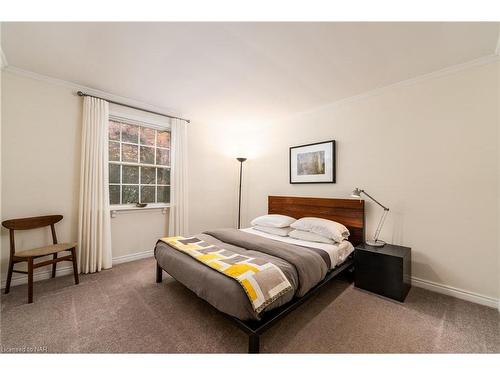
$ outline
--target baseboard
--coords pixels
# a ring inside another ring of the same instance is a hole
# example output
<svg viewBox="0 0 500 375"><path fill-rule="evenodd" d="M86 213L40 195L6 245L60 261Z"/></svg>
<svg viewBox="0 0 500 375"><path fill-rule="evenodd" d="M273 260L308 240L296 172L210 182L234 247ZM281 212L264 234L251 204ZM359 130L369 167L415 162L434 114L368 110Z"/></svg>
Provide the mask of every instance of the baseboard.
<svg viewBox="0 0 500 375"><path fill-rule="evenodd" d="M500 300L495 298L464 290L446 285L422 279L414 277L412 277L411 280L412 285L418 287L442 294L450 296L478 304L494 308L500 310Z"/></svg>
<svg viewBox="0 0 500 375"><path fill-rule="evenodd" d="M122 263L128 262L145 258L152 257L154 254L154 250L149 250L147 251L141 252L122 256L113 258L112 260L112 264L115 265Z"/></svg>
<svg viewBox="0 0 500 375"><path fill-rule="evenodd" d="M147 251L116 257L112 259L112 264L115 265L122 263L128 262L145 258L152 257L154 253L152 249ZM11 286L15 286L25 284L27 283L27 275L14 273L11 282ZM51 278L51 269L40 271L34 273L33 278L35 282ZM73 274L73 270L72 265L61 267L57 267L57 276L64 276ZM6 279L2 279L1 284L1 289L4 289L6 285Z"/></svg>

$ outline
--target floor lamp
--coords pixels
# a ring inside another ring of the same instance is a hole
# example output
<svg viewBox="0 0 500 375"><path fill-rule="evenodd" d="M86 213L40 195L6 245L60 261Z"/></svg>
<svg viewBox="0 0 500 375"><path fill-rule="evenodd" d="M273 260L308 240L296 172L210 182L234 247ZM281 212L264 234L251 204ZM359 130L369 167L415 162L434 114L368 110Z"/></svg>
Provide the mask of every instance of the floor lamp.
<svg viewBox="0 0 500 375"><path fill-rule="evenodd" d="M237 159L240 163L239 183L239 188L238 201L239 199L238 208L238 224L237 228L240 229L241 215L241 198L242 178L242 170L243 162L244 162L248 159L243 157L238 157Z"/></svg>

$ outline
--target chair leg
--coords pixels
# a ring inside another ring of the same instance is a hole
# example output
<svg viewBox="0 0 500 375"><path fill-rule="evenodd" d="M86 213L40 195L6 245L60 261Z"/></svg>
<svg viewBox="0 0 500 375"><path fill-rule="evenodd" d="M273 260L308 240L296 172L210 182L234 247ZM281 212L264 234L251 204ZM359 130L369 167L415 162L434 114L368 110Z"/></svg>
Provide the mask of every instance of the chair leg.
<svg viewBox="0 0 500 375"><path fill-rule="evenodd" d="M73 268L75 283L77 286L79 283L78 270L77 265L76 250L74 247L72 250L71 248L72 258Z"/></svg>
<svg viewBox="0 0 500 375"><path fill-rule="evenodd" d="M55 278L56 274L56 269L57 263L53 263L52 266L52 278ZM54 254L53 255L53 260L56 260L58 256L58 254L56 253Z"/></svg>
<svg viewBox="0 0 500 375"><path fill-rule="evenodd" d="M12 277L13 269L14 264L11 258L9 258L9 262L7 278L6 283L5 292L3 293L8 294L10 290L10 286Z"/></svg>
<svg viewBox="0 0 500 375"><path fill-rule="evenodd" d="M28 258L28 303L32 303L33 301L33 258L29 257L31 258Z"/></svg>

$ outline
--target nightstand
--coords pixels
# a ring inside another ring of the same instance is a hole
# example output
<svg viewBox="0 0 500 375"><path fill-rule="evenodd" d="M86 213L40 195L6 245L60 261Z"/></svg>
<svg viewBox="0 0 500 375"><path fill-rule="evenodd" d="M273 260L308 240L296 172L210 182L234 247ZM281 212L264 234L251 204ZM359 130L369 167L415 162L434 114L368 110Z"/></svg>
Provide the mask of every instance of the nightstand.
<svg viewBox="0 0 500 375"><path fill-rule="evenodd" d="M355 286L359 288L367 290L398 301L403 302L411 287L411 248L407 247L388 244L382 247L374 247L366 244L362 244L355 247Z"/></svg>

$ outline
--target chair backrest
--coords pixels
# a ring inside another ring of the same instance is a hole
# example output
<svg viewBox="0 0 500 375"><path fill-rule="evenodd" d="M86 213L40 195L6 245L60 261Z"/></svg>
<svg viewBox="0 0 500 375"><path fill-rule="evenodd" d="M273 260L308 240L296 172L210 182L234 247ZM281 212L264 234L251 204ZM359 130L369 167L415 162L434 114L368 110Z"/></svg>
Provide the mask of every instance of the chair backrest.
<svg viewBox="0 0 500 375"><path fill-rule="evenodd" d="M51 228L52 239L54 244L57 244L57 238L54 224L62 220L64 216L60 215L46 215L48 216L43 216L24 218L6 220L1 223L4 227L9 229L10 239L10 248L11 254L15 254L15 249L14 230L24 230L35 229L50 226Z"/></svg>
<svg viewBox="0 0 500 375"><path fill-rule="evenodd" d="M47 216L41 216L35 217L14 219L3 221L2 224L6 228L14 230L26 230L39 228L55 224L63 219L63 215L49 215Z"/></svg>

